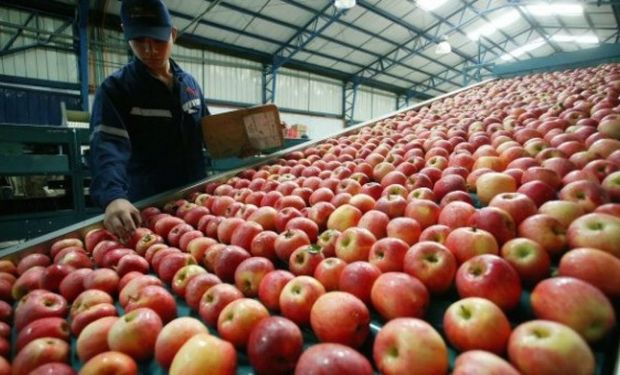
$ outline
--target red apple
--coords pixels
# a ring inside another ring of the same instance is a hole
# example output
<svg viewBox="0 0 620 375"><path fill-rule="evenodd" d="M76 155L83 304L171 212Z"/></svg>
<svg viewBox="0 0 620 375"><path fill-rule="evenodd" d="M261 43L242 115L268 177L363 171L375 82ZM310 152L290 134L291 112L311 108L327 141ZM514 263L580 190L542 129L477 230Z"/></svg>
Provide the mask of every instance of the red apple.
<svg viewBox="0 0 620 375"><path fill-rule="evenodd" d="M421 317L425 314L429 301L429 293L423 283L416 278L405 273L397 272L390 272L380 275L375 281L371 290L371 300L374 307L384 319L389 320L400 317Z"/></svg>
<svg viewBox="0 0 620 375"><path fill-rule="evenodd" d="M177 317L177 305L175 299L167 290L160 286L154 285L149 285L139 289L134 298L128 301L124 308L126 312L148 308L158 314L162 322L166 323Z"/></svg>
<svg viewBox="0 0 620 375"><path fill-rule="evenodd" d="M268 310L259 302L253 299L247 298L242 298L230 302L221 312L218 319L217 327L220 337L231 343L238 348L246 348L250 333L255 326L263 319L269 316Z"/></svg>
<svg viewBox="0 0 620 375"><path fill-rule="evenodd" d="M155 345L155 358L161 367L168 369L170 366L176 354L185 343L194 336L198 334L209 334L208 329L197 319L189 317L180 317L170 322L164 326L157 337Z"/></svg>
<svg viewBox="0 0 620 375"><path fill-rule="evenodd" d="M429 324L419 319L413 318L398 318L388 322L377 334L373 347L373 357L380 372L386 375L393 375L409 373L414 374L446 374L449 366L448 351L446 345L439 333Z"/></svg>
<svg viewBox="0 0 620 375"><path fill-rule="evenodd" d="M148 308L139 308L126 314L118 319L111 327L108 333L108 345L111 350L118 351L128 355L138 361L150 358L154 352L154 348L157 337L163 326L162 321L156 312Z"/></svg>
<svg viewBox="0 0 620 375"><path fill-rule="evenodd" d="M620 259L610 254L600 250L589 248L578 248L568 252L562 256L558 269L559 276L568 276L583 280L598 288L612 300L620 295Z"/></svg>
<svg viewBox="0 0 620 375"><path fill-rule="evenodd" d="M288 262L292 253L298 248L302 246L308 245L311 243L310 240L305 232L299 229L291 229L293 230L288 230L280 234L275 240L274 244L274 248L275 252L279 259L285 262Z"/></svg>
<svg viewBox="0 0 620 375"><path fill-rule="evenodd" d="M38 367L47 363L56 362L66 363L69 360L70 348L68 343L60 339L51 337L42 337L34 340L27 344L14 358L12 364L12 374L17 375L24 375L29 374Z"/></svg>
<svg viewBox="0 0 620 375"><path fill-rule="evenodd" d="M75 270L63 278L59 285L59 289L60 293L68 302L72 302L77 296L85 290L83 285L83 281L86 276L94 270L83 268L85 269L81 269Z"/></svg>
<svg viewBox="0 0 620 375"><path fill-rule="evenodd" d="M582 216L585 212L581 206L576 202L561 200L552 200L554 201L549 201L540 206L537 213L549 215L554 218L560 222L563 226L567 228L573 220L580 216Z"/></svg>
<svg viewBox="0 0 620 375"><path fill-rule="evenodd" d="M185 297L186 288L192 278L202 274L207 274L207 272L204 268L200 266L195 264L190 264L192 265L187 265L179 269L174 276L171 285L173 290L176 295L182 298L186 298Z"/></svg>
<svg viewBox="0 0 620 375"><path fill-rule="evenodd" d="M108 316L96 320L85 327L77 338L76 351L80 361L85 362L91 358L101 353L108 351L109 347L107 341L107 336L109 331L112 326L119 318L115 316Z"/></svg>
<svg viewBox="0 0 620 375"><path fill-rule="evenodd" d="M21 299L14 312L14 325L18 333L20 331L30 323L38 319L52 317L58 317L63 318L66 316L68 309L66 300L60 295L44 290L40 292L31 292Z"/></svg>
<svg viewBox="0 0 620 375"><path fill-rule="evenodd" d="M600 340L613 330L616 321L614 309L610 302L600 290L585 281L570 277L556 277L544 280L536 285L531 295L531 305L536 316L541 319L550 320L564 324L573 329L587 341L592 343Z"/></svg>
<svg viewBox="0 0 620 375"><path fill-rule="evenodd" d="M381 274L381 270L376 266L365 261L356 261L346 265L340 274L338 285L340 290L354 295L365 303L370 303L371 299L371 291L374 284L377 279Z"/></svg>
<svg viewBox="0 0 620 375"><path fill-rule="evenodd" d="M251 257L241 262L237 267L234 274L235 284L240 291L247 297L254 297L258 296L259 285L266 274L267 274L275 269L273 264L269 259L261 257Z"/></svg>
<svg viewBox="0 0 620 375"><path fill-rule="evenodd" d="M391 236L386 238L381 239L374 243L370 251L368 262L378 267L381 272L388 272L393 271L398 272L403 270L403 262L405 255L409 248L409 244L400 239ZM409 218L401 218L405 220Z"/></svg>
<svg viewBox="0 0 620 375"><path fill-rule="evenodd" d="M186 286L185 293L185 300L188 306L192 309L196 311L198 310L200 301L204 293L212 286L221 283L221 281L216 275L209 273L201 273L196 275L190 279Z"/></svg>
<svg viewBox="0 0 620 375"><path fill-rule="evenodd" d="M436 242L422 241L411 247L407 252L403 260L403 270L408 274L420 280L432 294L441 294L448 290L451 286L456 272L457 266L456 258L446 247Z"/></svg>
<svg viewBox="0 0 620 375"><path fill-rule="evenodd" d="M609 203L609 198L606 191L602 188L600 184L591 181L582 180L578 181L572 182L563 187L559 193L559 199L576 202L582 207L585 212L591 212L599 206L606 203Z"/></svg>
<svg viewBox="0 0 620 375"><path fill-rule="evenodd" d="M70 335L70 331L69 326L64 318L58 317L46 317L44 318L36 319L24 327L17 336L15 343L15 349L16 353L33 340L44 337L54 337L65 341L69 341Z"/></svg>
<svg viewBox="0 0 620 375"><path fill-rule="evenodd" d="M114 270L106 268L100 268L93 271L89 273L84 277L83 284L85 289L96 289L101 290L111 295L115 295L118 290L118 284L120 279L118 274Z"/></svg>
<svg viewBox="0 0 620 375"><path fill-rule="evenodd" d="M195 335L186 342L178 351L171 364L169 374L172 375L196 375L200 374L227 375L232 375L236 374L237 362L237 355L235 349L232 344L228 342L211 335L203 333Z"/></svg>
<svg viewBox="0 0 620 375"><path fill-rule="evenodd" d="M248 339L247 349L249 361L254 369L258 374L271 374L275 375L292 373L303 350L303 339L301 330L291 321L285 318L277 316L271 316L263 319L254 326Z"/></svg>
<svg viewBox="0 0 620 375"><path fill-rule="evenodd" d="M511 362L523 375L553 375L561 373L568 373L578 375L584 375L593 374L595 370L595 361L593 353L584 340L572 329L562 324L544 320L531 320L516 327L509 338L508 353Z"/></svg>
<svg viewBox="0 0 620 375"><path fill-rule="evenodd" d="M610 215L602 213L592 213L578 218L572 222L568 229L567 235L568 243L571 248L584 247L594 248L605 251L617 257L620 257L620 218Z"/></svg>
<svg viewBox="0 0 620 375"><path fill-rule="evenodd" d="M387 233L386 229L388 224L390 220L389 216L385 213L381 211L377 210L369 210L363 214L358 223L356 227L367 229L378 239L385 237Z"/></svg>
<svg viewBox="0 0 620 375"><path fill-rule="evenodd" d="M471 375L475 374L486 375L498 374L507 375L521 375L512 365L502 358L489 352L480 350L473 350L462 353L456 358L452 375Z"/></svg>
<svg viewBox="0 0 620 375"><path fill-rule="evenodd" d="M504 244L501 249L501 254L502 258L509 262L517 272L524 283L532 286L549 275L551 268L551 260L549 255L545 249L538 243L528 238L516 238Z"/></svg>
<svg viewBox="0 0 620 375"><path fill-rule="evenodd" d="M288 282L281 291L279 298L279 304L280 310L283 316L291 320L300 326L307 325L310 321L310 315L312 306L317 299L326 292L324 288L316 279L309 276L297 276Z"/></svg>
<svg viewBox="0 0 620 375"><path fill-rule="evenodd" d="M219 316L224 307L229 303L235 300L243 298L243 294L236 288L229 284L222 283L214 285L203 294L199 304L199 313L204 322L211 327L216 327Z"/></svg>
<svg viewBox="0 0 620 375"><path fill-rule="evenodd" d="M71 322L71 332L74 336L78 336L83 329L85 327L92 322L97 320L103 317L112 316L117 316L118 314L114 305L106 303L102 303L95 305L91 306L80 313L73 318Z"/></svg>
<svg viewBox="0 0 620 375"><path fill-rule="evenodd" d="M270 310L275 311L279 311L279 300L281 292L285 285L295 277L293 274L285 270L274 270L265 275L259 284L258 295L260 301Z"/></svg>
<svg viewBox="0 0 620 375"><path fill-rule="evenodd" d="M443 328L449 342L460 352L477 349L489 351L500 355L505 352L508 340L511 333L511 327L507 317L499 307L489 300L482 298L474 297L470 297L459 300L448 307L444 314L443 321Z"/></svg>
<svg viewBox="0 0 620 375"><path fill-rule="evenodd" d="M369 375L373 374L373 370L369 361L361 354L355 350L345 345L333 343L321 343L312 346L303 352L299 359L294 373L298 375L307 374L328 374L351 375Z"/></svg>
<svg viewBox="0 0 620 375"><path fill-rule="evenodd" d="M456 278L456 287L461 298L470 297L480 297L489 299L505 311L511 310L519 304L522 289L518 273L514 269L507 261L495 255L485 254L473 257L461 265L457 271Z"/></svg>
<svg viewBox="0 0 620 375"><path fill-rule="evenodd" d="M356 261L364 261L368 260L370 250L376 241L375 236L369 231L365 229L357 227L352 227L343 231L338 238L335 245L335 253L337 257L348 263Z"/></svg>
<svg viewBox="0 0 620 375"><path fill-rule="evenodd" d="M327 229L334 229L338 230L342 232L348 228L356 226L362 216L362 212L357 208L349 204L345 204L338 207L331 213L327 222Z"/></svg>

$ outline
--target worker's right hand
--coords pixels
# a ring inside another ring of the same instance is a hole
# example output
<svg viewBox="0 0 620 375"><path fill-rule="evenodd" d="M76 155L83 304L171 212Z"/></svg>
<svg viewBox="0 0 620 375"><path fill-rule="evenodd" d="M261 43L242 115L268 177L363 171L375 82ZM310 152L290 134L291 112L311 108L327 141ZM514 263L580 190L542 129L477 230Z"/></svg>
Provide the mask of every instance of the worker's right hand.
<svg viewBox="0 0 620 375"><path fill-rule="evenodd" d="M141 218L138 209L131 204L127 199L115 199L109 203L105 210L104 219L104 226L111 232L124 242L129 239L129 238L134 231L141 223Z"/></svg>

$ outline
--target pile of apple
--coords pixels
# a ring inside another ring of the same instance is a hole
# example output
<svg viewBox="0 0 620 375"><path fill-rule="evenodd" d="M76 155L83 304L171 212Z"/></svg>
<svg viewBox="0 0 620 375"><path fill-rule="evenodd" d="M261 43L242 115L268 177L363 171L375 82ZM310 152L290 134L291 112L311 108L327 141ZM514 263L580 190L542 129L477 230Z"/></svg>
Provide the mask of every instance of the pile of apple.
<svg viewBox="0 0 620 375"><path fill-rule="evenodd" d="M597 366L592 347L614 334L620 287L620 65L604 65L599 67L533 75L491 82L347 134L289 154L270 165L246 170L231 178L205 184L204 189L161 206L141 210L142 226L123 242L103 229L93 229L82 238L58 239L47 251L0 262L0 356L0 374L73 374L69 340L74 340L81 374L133 374L156 363L171 374L234 374L245 357L258 374L357 374L469 374L593 374ZM440 324L430 324L429 305L446 304ZM303 347L307 333L320 343ZM449 350L459 353L454 364L449 364ZM381 317L379 326L370 323L372 313Z"/></svg>

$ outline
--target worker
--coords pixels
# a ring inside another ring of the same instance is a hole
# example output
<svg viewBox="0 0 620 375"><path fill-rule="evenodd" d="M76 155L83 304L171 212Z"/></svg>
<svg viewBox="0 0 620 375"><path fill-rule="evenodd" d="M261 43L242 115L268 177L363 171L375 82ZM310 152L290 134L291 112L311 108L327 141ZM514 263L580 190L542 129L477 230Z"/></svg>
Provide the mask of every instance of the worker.
<svg viewBox="0 0 620 375"><path fill-rule="evenodd" d="M90 124L91 142L89 163L92 170L91 196L98 205L105 209L104 226L120 238L125 240L141 223L140 214L132 202L198 181L206 176L201 123L201 118L209 114L201 89L196 80L170 58L177 31L172 25L169 11L161 0L123 0L120 13L123 31L134 56L129 63L105 79L96 92Z"/></svg>

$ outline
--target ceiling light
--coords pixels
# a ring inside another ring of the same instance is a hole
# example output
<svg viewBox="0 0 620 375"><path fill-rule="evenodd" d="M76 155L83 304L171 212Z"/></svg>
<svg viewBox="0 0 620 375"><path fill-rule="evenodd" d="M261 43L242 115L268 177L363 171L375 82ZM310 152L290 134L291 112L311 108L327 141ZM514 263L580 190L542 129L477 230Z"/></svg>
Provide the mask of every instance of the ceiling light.
<svg viewBox="0 0 620 375"><path fill-rule="evenodd" d="M419 7L427 11L431 11L438 8L447 2L447 0L417 0L416 3Z"/></svg>
<svg viewBox="0 0 620 375"><path fill-rule="evenodd" d="M583 5L574 3L543 3L539 4L529 5L523 6L527 11L533 15L542 17L547 16L554 16L558 15L567 16L581 16L584 12Z"/></svg>
<svg viewBox="0 0 620 375"><path fill-rule="evenodd" d="M539 38L521 47L517 48L510 52L501 56L501 60L508 61L512 59L517 58L526 53L538 48L542 46L546 43L542 38Z"/></svg>
<svg viewBox="0 0 620 375"><path fill-rule="evenodd" d="M435 54L439 55L443 55L451 53L451 46L449 42L447 41L443 41L439 43L438 43L436 48L435 50Z"/></svg>
<svg viewBox="0 0 620 375"><path fill-rule="evenodd" d="M513 9L509 11L504 13L498 17L494 18L477 29L467 34L468 38L472 40L478 40L482 36L487 36L495 32L500 29L504 28L519 20L521 16L517 10Z"/></svg>
<svg viewBox="0 0 620 375"><path fill-rule="evenodd" d="M346 10L352 8L356 5L356 0L335 0L334 2L334 6L338 9L342 10Z"/></svg>
<svg viewBox="0 0 620 375"><path fill-rule="evenodd" d="M595 35L585 35L579 36L560 34L551 36L551 40L561 43L564 42L571 42L581 44L599 44L599 38Z"/></svg>

